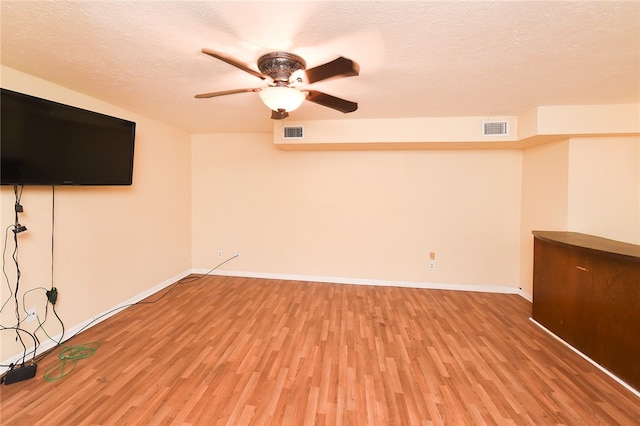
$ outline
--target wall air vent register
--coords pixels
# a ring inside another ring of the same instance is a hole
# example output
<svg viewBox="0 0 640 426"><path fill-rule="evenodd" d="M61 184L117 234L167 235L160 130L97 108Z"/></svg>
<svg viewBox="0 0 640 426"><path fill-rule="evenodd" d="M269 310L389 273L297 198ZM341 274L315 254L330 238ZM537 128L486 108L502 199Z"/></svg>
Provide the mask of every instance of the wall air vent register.
<svg viewBox="0 0 640 426"><path fill-rule="evenodd" d="M483 121L483 136L508 136L508 121Z"/></svg>
<svg viewBox="0 0 640 426"><path fill-rule="evenodd" d="M283 129L283 138L286 139L302 139L304 135L303 128L303 126L284 126Z"/></svg>

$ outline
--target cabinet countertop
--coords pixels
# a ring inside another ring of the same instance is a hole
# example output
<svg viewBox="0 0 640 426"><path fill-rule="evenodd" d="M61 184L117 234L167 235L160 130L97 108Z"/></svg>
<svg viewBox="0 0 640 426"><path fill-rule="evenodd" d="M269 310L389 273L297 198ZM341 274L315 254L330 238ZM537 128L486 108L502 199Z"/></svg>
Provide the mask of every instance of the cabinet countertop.
<svg viewBox="0 0 640 426"><path fill-rule="evenodd" d="M623 256L633 258L640 262L640 245L637 245L590 235L575 232L557 231L539 231L535 230L531 232L535 238L550 242L589 249Z"/></svg>

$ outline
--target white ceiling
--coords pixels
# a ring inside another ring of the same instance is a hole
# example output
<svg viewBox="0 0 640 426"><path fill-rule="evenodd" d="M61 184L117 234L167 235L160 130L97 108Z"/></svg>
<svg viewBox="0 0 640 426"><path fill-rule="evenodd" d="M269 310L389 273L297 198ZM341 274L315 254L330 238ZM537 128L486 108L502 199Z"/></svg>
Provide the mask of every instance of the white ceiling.
<svg viewBox="0 0 640 426"><path fill-rule="evenodd" d="M230 89L261 87L262 80L200 52L203 47L225 52L253 66L260 54L281 49L303 56L310 68L343 55L361 64L360 76L315 83L312 88L359 103L357 112L345 114L308 102L291 114L290 120L463 116L493 117L517 114L540 105L640 103L640 0L619 1L307 1L285 2L263 1L1 1L1 60L2 64L193 132L271 132L270 112L252 92L208 99L195 99L194 94Z"/></svg>

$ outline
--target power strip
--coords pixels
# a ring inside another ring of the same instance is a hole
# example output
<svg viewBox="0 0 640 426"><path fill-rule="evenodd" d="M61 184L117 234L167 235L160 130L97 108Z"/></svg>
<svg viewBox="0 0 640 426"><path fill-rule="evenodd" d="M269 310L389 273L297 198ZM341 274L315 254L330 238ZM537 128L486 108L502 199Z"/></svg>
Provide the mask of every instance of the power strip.
<svg viewBox="0 0 640 426"><path fill-rule="evenodd" d="M26 366L21 366L7 372L4 378L4 383L8 385L9 384L29 379L35 377L37 368L37 364L33 364Z"/></svg>

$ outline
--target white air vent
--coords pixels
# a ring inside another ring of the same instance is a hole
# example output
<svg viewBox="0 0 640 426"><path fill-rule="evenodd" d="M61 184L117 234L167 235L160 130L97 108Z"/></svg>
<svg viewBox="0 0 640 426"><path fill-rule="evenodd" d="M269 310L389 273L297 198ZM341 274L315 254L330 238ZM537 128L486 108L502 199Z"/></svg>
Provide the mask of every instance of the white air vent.
<svg viewBox="0 0 640 426"><path fill-rule="evenodd" d="M508 135L508 121L484 121L483 124L483 136L504 136Z"/></svg>
<svg viewBox="0 0 640 426"><path fill-rule="evenodd" d="M283 131L283 138L286 139L302 139L304 135L303 132L303 126L284 126Z"/></svg>

